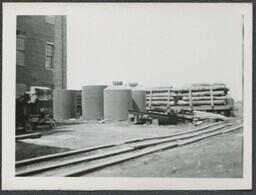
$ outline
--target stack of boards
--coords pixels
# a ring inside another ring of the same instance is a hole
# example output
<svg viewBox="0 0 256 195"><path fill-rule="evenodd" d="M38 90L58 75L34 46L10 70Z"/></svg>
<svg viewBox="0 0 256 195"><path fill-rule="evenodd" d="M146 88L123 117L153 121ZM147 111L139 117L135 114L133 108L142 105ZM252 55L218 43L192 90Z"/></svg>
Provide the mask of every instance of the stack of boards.
<svg viewBox="0 0 256 195"><path fill-rule="evenodd" d="M233 99L228 96L228 89L225 84L217 83L213 84L194 84L188 87L176 89L172 87L165 87L151 88L147 90L147 109L149 110L153 108L160 108L165 109L170 107L174 107L184 109L191 109L191 108L200 110L219 109L217 108L226 109L230 109L234 103Z"/></svg>

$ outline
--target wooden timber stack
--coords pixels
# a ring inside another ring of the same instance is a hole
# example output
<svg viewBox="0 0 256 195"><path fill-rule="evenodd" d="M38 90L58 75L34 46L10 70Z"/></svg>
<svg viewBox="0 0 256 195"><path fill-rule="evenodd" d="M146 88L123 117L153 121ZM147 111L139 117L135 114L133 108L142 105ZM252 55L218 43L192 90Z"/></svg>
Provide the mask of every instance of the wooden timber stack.
<svg viewBox="0 0 256 195"><path fill-rule="evenodd" d="M151 88L147 90L147 110L158 109L166 109L170 108L177 109L194 110L215 111L219 111L232 110L234 105L233 99L229 97L228 93L229 89L227 88L225 84L219 83L212 84L194 84L188 87L184 88L179 88L175 89L171 87Z"/></svg>
<svg viewBox="0 0 256 195"><path fill-rule="evenodd" d="M169 86L171 87L161 87L151 88L146 90L146 106L147 110L149 110L156 107L159 108L167 108L176 104L176 99L177 95L173 87Z"/></svg>

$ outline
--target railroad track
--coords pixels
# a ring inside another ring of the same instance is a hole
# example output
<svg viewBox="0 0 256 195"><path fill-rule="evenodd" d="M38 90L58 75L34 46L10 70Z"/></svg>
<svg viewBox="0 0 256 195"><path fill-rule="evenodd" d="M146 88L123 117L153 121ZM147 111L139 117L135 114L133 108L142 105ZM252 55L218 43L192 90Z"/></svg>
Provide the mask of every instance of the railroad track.
<svg viewBox="0 0 256 195"><path fill-rule="evenodd" d="M209 124L190 130L183 131L178 133L159 136L132 139L110 144L97 146L49 155L18 161L15 163L16 169L16 176L52 176L71 177L86 175L86 174L103 168L109 166L133 159L159 151L173 148L193 143L217 135L234 131L243 127L241 121L233 121L229 122L218 122Z"/></svg>

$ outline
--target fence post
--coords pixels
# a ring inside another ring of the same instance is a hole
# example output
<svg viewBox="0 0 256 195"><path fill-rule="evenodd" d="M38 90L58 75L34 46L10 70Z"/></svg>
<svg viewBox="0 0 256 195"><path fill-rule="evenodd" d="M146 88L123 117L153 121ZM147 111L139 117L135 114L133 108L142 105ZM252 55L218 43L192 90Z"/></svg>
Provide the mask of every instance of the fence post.
<svg viewBox="0 0 256 195"><path fill-rule="evenodd" d="M190 87L189 92L189 101L190 109L192 110L193 109L192 96L192 89Z"/></svg>
<svg viewBox="0 0 256 195"><path fill-rule="evenodd" d="M213 91L212 86L210 86L210 90L211 100L211 108L214 109L213 95Z"/></svg>
<svg viewBox="0 0 256 195"><path fill-rule="evenodd" d="M168 92L167 99L168 97L167 102L167 108L171 107L170 106L170 88L168 88Z"/></svg>
<svg viewBox="0 0 256 195"><path fill-rule="evenodd" d="M152 99L152 90L150 89L149 103L149 108L151 111Z"/></svg>

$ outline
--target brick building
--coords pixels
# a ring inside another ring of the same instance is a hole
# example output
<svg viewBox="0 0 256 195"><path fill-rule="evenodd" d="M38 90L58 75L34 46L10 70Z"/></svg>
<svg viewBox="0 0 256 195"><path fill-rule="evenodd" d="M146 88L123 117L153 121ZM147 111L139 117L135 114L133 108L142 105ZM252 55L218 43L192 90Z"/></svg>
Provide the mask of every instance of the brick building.
<svg viewBox="0 0 256 195"><path fill-rule="evenodd" d="M48 87L54 89L65 89L67 81L66 80L66 16L17 16L16 49L16 96L20 96L26 91L30 90L31 85L32 86Z"/></svg>

